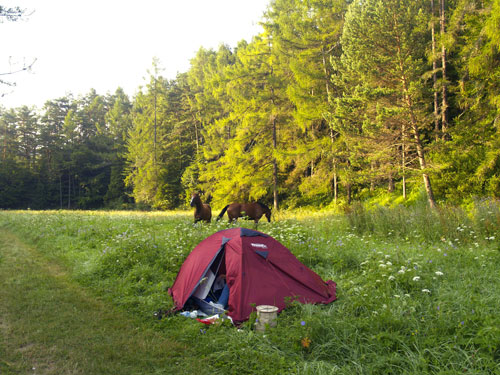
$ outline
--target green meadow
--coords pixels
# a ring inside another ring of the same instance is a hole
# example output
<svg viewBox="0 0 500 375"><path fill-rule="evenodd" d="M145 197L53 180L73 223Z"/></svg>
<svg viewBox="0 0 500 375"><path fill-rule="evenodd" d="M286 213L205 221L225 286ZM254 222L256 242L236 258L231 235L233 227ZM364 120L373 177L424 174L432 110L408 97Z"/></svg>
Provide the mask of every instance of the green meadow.
<svg viewBox="0 0 500 375"><path fill-rule="evenodd" d="M453 207L431 210L426 207L365 209L360 206L343 215L330 212L282 211L275 213L272 223L260 222L257 229L274 237L290 249L296 257L326 280L331 279L337 283L338 300L328 305L302 305L294 302L278 316L278 326L263 333L254 331L252 319L237 328L226 322L207 326L178 314L158 318L158 310L166 311L174 305L165 290L172 284L183 261L194 246L210 234L231 226L226 220L209 224L193 224L192 212L0 211L0 374L331 374L500 374L500 208L497 202L484 201L466 211ZM237 225L255 228L251 221L239 221Z"/></svg>

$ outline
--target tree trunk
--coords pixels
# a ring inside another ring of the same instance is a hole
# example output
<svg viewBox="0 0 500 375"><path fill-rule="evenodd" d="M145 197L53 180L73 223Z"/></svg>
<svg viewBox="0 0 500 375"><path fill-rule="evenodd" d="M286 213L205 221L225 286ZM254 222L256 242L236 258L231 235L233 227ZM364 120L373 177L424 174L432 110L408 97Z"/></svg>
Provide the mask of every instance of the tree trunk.
<svg viewBox="0 0 500 375"><path fill-rule="evenodd" d="M440 0L440 22L441 44L441 49L442 71L442 91L441 120L441 124L442 138L445 139L447 138L447 130L448 126L447 119L447 110L448 106L447 99L447 82L446 61L447 63L446 54L446 48L444 43L445 27L445 0Z"/></svg>
<svg viewBox="0 0 500 375"><path fill-rule="evenodd" d="M59 175L59 185L60 201L60 208L61 210L63 209L63 205L62 188L62 175Z"/></svg>
<svg viewBox="0 0 500 375"><path fill-rule="evenodd" d="M7 142L7 126L5 123L3 138L3 145L2 156L2 160L6 160Z"/></svg>
<svg viewBox="0 0 500 375"><path fill-rule="evenodd" d="M435 26L434 19L434 0L431 0L431 14L432 20L431 24L432 44L432 58L433 80L433 92L434 100L433 104L434 124L435 139L436 141L440 138L439 119L438 89L437 88L437 76L436 72L437 68L436 53Z"/></svg>
<svg viewBox="0 0 500 375"><path fill-rule="evenodd" d="M402 158L401 162L402 172L402 183L403 199L406 200L406 128L405 123L403 123L402 130Z"/></svg>
<svg viewBox="0 0 500 375"><path fill-rule="evenodd" d="M412 99L409 92L409 86L408 81L401 56L401 51L398 47L399 66L401 74L401 80L404 100L408 110L410 119L410 122L417 150L417 154L423 178L425 188L428 198L429 204L431 208L436 208L436 203L434 197L430 179L426 171L427 168L423 144L421 139L418 125L414 110Z"/></svg>
<svg viewBox="0 0 500 375"><path fill-rule="evenodd" d="M329 88L330 80L330 74L328 70L328 67L326 59L327 54L325 51L324 45L322 48L322 57L323 69L325 80L325 87L327 96L327 100L329 104L330 102L330 86Z"/></svg>
<svg viewBox="0 0 500 375"><path fill-rule="evenodd" d="M278 194L278 169L277 162L275 158L273 158L273 193L274 209L277 210L279 209ZM274 116L272 121L273 143L273 149L276 150L277 146L277 140L276 121L276 117Z"/></svg>
<svg viewBox="0 0 500 375"><path fill-rule="evenodd" d="M388 184L388 192L391 193L394 191L394 180L392 175L389 175Z"/></svg>
<svg viewBox="0 0 500 375"><path fill-rule="evenodd" d="M68 209L72 208L71 207L71 176L69 172L68 174Z"/></svg>
<svg viewBox="0 0 500 375"><path fill-rule="evenodd" d="M373 162L370 165L370 189L369 187L371 194L375 189L375 174L374 170L375 170Z"/></svg>
<svg viewBox="0 0 500 375"><path fill-rule="evenodd" d="M334 200L335 204L337 204L338 196L338 185L337 168L337 164L335 160L334 159L334 163L333 168L334 166L333 182Z"/></svg>
<svg viewBox="0 0 500 375"><path fill-rule="evenodd" d="M405 97L408 107L410 114L410 119L413 133L417 150L417 154L421 170L423 171L422 175L423 177L424 185L428 198L429 204L431 208L436 208L437 206L435 201L431 184L429 176L426 172L427 167L425 157L424 149L417 123L413 110L411 98L410 98L407 87L405 85Z"/></svg>
<svg viewBox="0 0 500 375"><path fill-rule="evenodd" d="M157 155L156 151L157 139L157 84L156 77L155 75L154 88L154 125L154 129L153 150L153 165L155 168L155 172L156 174L156 169Z"/></svg>
<svg viewBox="0 0 500 375"><path fill-rule="evenodd" d="M193 119L195 131L195 137L196 151L196 155L200 154L199 153L199 147L198 122L195 116L193 114Z"/></svg>
<svg viewBox="0 0 500 375"><path fill-rule="evenodd" d="M402 185L403 193L403 198L405 201L407 197L406 188L406 178L405 174L403 174L402 183L403 187Z"/></svg>

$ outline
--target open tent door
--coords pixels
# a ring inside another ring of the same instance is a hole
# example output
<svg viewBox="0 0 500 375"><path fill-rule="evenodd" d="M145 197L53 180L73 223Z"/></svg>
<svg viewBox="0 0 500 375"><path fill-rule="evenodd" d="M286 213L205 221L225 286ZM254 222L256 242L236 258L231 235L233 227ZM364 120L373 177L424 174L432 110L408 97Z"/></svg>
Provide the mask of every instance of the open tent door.
<svg viewBox="0 0 500 375"><path fill-rule="evenodd" d="M205 314L213 315L214 314L223 314L225 310L215 306L211 303L215 298L212 290L216 279L222 266L224 267L224 257L225 253L223 244L212 262L198 283L190 297L191 301L197 305Z"/></svg>

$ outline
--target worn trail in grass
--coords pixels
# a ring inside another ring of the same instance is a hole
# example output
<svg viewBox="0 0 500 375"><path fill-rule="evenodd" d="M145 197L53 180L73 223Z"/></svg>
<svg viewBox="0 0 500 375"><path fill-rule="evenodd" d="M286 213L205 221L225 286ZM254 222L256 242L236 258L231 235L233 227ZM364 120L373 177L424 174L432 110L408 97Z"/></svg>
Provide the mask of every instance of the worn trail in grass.
<svg viewBox="0 0 500 375"><path fill-rule="evenodd" d="M0 229L0 314L0 374L144 374L163 373L167 368L169 373L199 373L200 365L191 357L187 368L183 359L184 347L142 325L129 316L97 298L70 279L62 267L47 260L33 247L26 244L12 233Z"/></svg>

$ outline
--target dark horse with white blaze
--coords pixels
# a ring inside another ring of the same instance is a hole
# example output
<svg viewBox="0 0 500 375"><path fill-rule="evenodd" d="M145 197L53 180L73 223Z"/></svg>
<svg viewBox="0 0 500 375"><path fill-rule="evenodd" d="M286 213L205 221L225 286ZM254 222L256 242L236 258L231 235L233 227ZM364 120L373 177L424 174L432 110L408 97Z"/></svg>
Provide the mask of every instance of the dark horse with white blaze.
<svg viewBox="0 0 500 375"><path fill-rule="evenodd" d="M202 202L200 197L198 193L193 193L191 197L190 206L192 207L196 207L194 215L194 221L195 223L202 220L208 222L206 223L210 223L212 215L211 208L209 204L205 204Z"/></svg>
<svg viewBox="0 0 500 375"><path fill-rule="evenodd" d="M271 220L271 209L262 203L258 202L253 203L234 203L230 204L223 208L220 214L218 215L217 220L220 220L227 211L228 218L230 222L234 220L235 221L240 217L247 218L253 220L257 224L261 217L265 215L269 223Z"/></svg>

